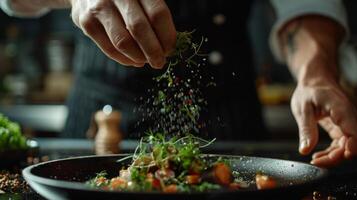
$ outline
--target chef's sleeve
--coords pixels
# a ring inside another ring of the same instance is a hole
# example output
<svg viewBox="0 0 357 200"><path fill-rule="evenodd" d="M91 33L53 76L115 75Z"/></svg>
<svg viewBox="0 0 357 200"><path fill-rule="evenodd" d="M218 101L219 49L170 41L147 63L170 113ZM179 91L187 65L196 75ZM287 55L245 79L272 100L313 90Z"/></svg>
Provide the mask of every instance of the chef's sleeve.
<svg viewBox="0 0 357 200"><path fill-rule="evenodd" d="M348 39L350 34L348 24L346 11L344 6L342 0L270 0L273 7L275 9L276 19L269 36L269 43L273 54L277 60L283 63L284 61L282 50L280 47L279 40L278 32L286 23L295 18L300 16L313 14L315 15L319 15L330 18L338 23L344 28L346 33L343 41L339 49L339 66L342 72L341 76L351 84L357 87L357 52L354 44L349 43Z"/></svg>
<svg viewBox="0 0 357 200"><path fill-rule="evenodd" d="M285 24L291 20L300 16L313 14L318 15L324 16L334 20L345 28L346 32L346 37L348 37L348 29L346 13L342 0L270 0L271 3L275 11L276 19L271 31L269 41L272 52L278 61L282 62L284 61L282 51L280 47L279 40L278 32Z"/></svg>
<svg viewBox="0 0 357 200"><path fill-rule="evenodd" d="M34 9L29 9L28 11L24 11L26 10L20 12L13 9L11 4L11 0L0 0L0 6L1 8L7 15L17 17L40 17L48 13L51 10L48 8L36 8L36 3L33 4ZM22 0L25 1L30 1L28 0Z"/></svg>

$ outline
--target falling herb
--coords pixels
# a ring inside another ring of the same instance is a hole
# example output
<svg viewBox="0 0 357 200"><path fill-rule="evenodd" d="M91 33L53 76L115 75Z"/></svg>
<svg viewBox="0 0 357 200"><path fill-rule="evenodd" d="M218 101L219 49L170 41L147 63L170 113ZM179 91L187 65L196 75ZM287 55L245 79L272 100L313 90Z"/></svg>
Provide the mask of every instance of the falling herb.
<svg viewBox="0 0 357 200"><path fill-rule="evenodd" d="M200 89L206 86L205 82L200 83L202 77L201 73L204 69L204 59L206 55L200 52L202 45L206 40L203 36L198 43L194 42L193 32L178 32L177 37L176 48L169 58L165 71L160 75L153 78L157 86L149 90L149 99L142 98L142 102L139 102L138 112L142 115L142 119L137 125L150 119L155 123L150 123L149 128L155 132L162 132L168 135L185 135L189 133L198 133L200 129L203 125L200 121L200 114L207 104Z"/></svg>

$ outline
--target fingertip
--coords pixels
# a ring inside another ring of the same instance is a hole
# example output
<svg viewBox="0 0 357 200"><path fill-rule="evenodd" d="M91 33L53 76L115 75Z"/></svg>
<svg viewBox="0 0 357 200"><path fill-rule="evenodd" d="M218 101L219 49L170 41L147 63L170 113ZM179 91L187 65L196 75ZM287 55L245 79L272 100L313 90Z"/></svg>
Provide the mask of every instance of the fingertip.
<svg viewBox="0 0 357 200"><path fill-rule="evenodd" d="M311 146L310 148L310 143L308 139L304 139L300 142L299 149L300 154L304 155L308 155L309 154L311 150L310 151Z"/></svg>
<svg viewBox="0 0 357 200"><path fill-rule="evenodd" d="M315 153L312 155L312 159L315 159L319 157L319 154Z"/></svg>
<svg viewBox="0 0 357 200"><path fill-rule="evenodd" d="M346 143L346 147L345 156L347 156L351 157L357 155L357 137L349 137L348 139L347 137Z"/></svg>
<svg viewBox="0 0 357 200"><path fill-rule="evenodd" d="M159 58L161 59L152 60L154 59L149 59L149 64L150 64L152 68L157 69L162 69L164 66L166 62L166 59L164 58Z"/></svg>
<svg viewBox="0 0 357 200"><path fill-rule="evenodd" d="M347 159L352 159L353 155L352 154L349 150L346 150L344 153L344 157Z"/></svg>

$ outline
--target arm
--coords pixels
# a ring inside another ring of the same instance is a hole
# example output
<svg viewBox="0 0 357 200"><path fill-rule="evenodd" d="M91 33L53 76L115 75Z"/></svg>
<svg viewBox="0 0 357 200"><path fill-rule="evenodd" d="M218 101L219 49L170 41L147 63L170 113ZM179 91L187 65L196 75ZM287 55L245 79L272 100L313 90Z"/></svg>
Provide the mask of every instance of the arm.
<svg viewBox="0 0 357 200"><path fill-rule="evenodd" d="M162 68L165 63L165 57L169 55L174 48L176 41L176 33L171 14L164 0L31 0L2 0L2 8L11 15L26 17L33 16L38 16L52 9L63 8L71 8L71 16L74 23L82 30L84 34L91 38L108 57L124 65L129 65L138 67L142 67L145 63L149 63L153 68Z"/></svg>
<svg viewBox="0 0 357 200"><path fill-rule="evenodd" d="M342 89L339 84L338 56L338 52L341 42L347 32L339 22L330 17L324 17L316 13L312 13L293 18L282 26L277 32L281 54L281 60L285 61L297 81L297 86L292 97L291 103L291 107L299 128L300 145L299 150L301 154L309 154L314 148L318 141L318 124L327 131L332 140L330 147L313 155L312 163L321 166L330 166L335 165L344 159L349 159L357 154L357 113L356 109Z"/></svg>

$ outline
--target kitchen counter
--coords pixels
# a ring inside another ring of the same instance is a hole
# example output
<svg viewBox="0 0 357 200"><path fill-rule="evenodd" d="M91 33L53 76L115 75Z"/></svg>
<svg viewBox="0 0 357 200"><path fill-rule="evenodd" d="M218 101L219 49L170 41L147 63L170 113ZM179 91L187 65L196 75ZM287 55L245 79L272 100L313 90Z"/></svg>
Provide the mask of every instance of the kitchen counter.
<svg viewBox="0 0 357 200"><path fill-rule="evenodd" d="M296 152L297 146L297 142L277 141L273 141L271 142L217 142L205 149L205 152L210 153L244 155L270 157L300 161L305 162L309 161L309 157L302 157ZM331 174L324 184L320 186L320 191L326 194L330 194L339 198L336 199L357 199L357 161L350 161L345 163L334 169L330 170ZM94 153L93 148L93 141L82 139L50 139L39 138L35 139L39 144L40 148L40 156L48 156L49 159L55 159L74 156L91 155ZM121 153L127 153L132 152L137 145L137 141L133 140L124 140L120 145ZM31 194L19 194L20 199L36 199L40 197L33 193ZM323 144L318 147L322 148L327 144Z"/></svg>
<svg viewBox="0 0 357 200"><path fill-rule="evenodd" d="M62 132L68 112L66 105L31 105L25 104L23 105L0 105L0 113L3 113L11 119L18 122L25 127L29 128L35 131ZM290 110L289 105L276 105L274 106L263 106L263 117L266 124L267 130L271 133L273 138L280 138L289 139L297 137L297 134L287 134L290 133L298 133L296 123Z"/></svg>

